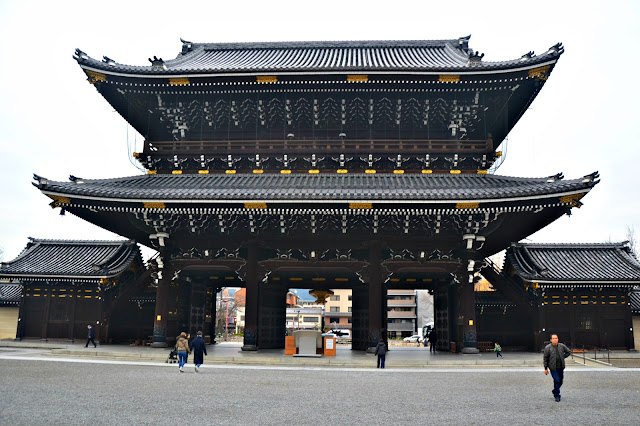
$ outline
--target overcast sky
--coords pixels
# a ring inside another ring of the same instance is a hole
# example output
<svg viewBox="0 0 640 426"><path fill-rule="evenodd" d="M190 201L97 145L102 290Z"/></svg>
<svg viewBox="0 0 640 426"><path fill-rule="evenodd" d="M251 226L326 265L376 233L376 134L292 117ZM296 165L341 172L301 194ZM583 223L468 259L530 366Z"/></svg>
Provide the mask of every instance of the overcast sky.
<svg viewBox="0 0 640 426"><path fill-rule="evenodd" d="M195 42L400 39L449 39L471 34L470 47L485 54L484 60L516 59L530 50L542 53L559 41L567 49L533 105L509 135L506 160L497 174L537 178L562 172L570 180L599 170L602 180L583 201L585 205L528 238L534 242L599 242L624 240L628 226L640 234L640 147L636 127L640 121L639 57L640 27L638 1L517 2L513 1L399 2L295 1L175 2L112 1L106 2L3 0L0 4L0 246L4 248L4 261L14 259L27 243L27 237L66 239L113 239L118 237L69 214L63 216L48 206L50 200L31 185L33 173L55 180L67 180L69 174L86 178L114 178L142 173L129 162L127 144L135 142L141 151L142 140L88 82L72 56L76 47L98 60L105 55L123 64L148 65L148 57L174 58L181 49L180 37Z"/></svg>

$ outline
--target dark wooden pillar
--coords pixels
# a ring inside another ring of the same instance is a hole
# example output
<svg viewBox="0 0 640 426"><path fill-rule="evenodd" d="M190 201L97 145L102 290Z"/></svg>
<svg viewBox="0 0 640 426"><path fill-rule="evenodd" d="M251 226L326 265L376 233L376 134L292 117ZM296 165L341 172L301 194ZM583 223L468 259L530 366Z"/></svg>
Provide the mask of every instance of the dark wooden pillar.
<svg viewBox="0 0 640 426"><path fill-rule="evenodd" d="M369 298L368 294L369 288L366 284L354 286L352 290L352 350L367 350L369 345L368 334L368 302Z"/></svg>
<svg viewBox="0 0 640 426"><path fill-rule="evenodd" d="M19 306L18 321L15 341L21 341L24 336L25 312L25 307L24 309L25 301L25 296L27 288L27 284L23 284L22 292L21 294Z"/></svg>
<svg viewBox="0 0 640 426"><path fill-rule="evenodd" d="M152 343L152 347L167 347L167 319L168 313L169 291L170 284L173 277L173 269L169 262L169 256L162 255L162 259L164 262L163 268L161 270L161 275L158 280L156 291L156 303Z"/></svg>
<svg viewBox="0 0 640 426"><path fill-rule="evenodd" d="M52 290L50 282L46 282L43 287L43 291L42 293L45 298L44 301L44 306L42 316L41 341L47 341L49 318L51 298Z"/></svg>
<svg viewBox="0 0 640 426"><path fill-rule="evenodd" d="M243 351L256 351L258 348L258 334L259 286L257 270L257 263L258 259L257 252L258 249L255 241L250 241L248 247L248 253L246 266L247 270L245 277L246 287L246 303L245 322Z"/></svg>
<svg viewBox="0 0 640 426"><path fill-rule="evenodd" d="M77 293L77 289L74 285L67 293L71 297L70 306L70 317L69 321L68 342L73 344L74 339L75 321L76 317Z"/></svg>
<svg viewBox="0 0 640 426"><path fill-rule="evenodd" d="M461 350L462 353L471 354L475 354L479 353L477 338L476 321L475 298L474 284L465 280L461 280L459 291L460 301L459 317L462 321L462 342L463 346Z"/></svg>
<svg viewBox="0 0 640 426"><path fill-rule="evenodd" d="M374 351L377 344L380 339L386 340L386 324L383 324L383 320L387 317L383 313L383 287L381 269L381 263L380 250L378 244L373 244L370 250L368 272L368 316L368 351Z"/></svg>
<svg viewBox="0 0 640 426"><path fill-rule="evenodd" d="M217 304L217 294L220 290L214 285L212 289L210 312L210 323L209 327L210 327L209 331L211 338L211 342L214 343L217 336L216 330L217 314L216 310Z"/></svg>
<svg viewBox="0 0 640 426"><path fill-rule="evenodd" d="M280 286L274 286L272 282L261 288L259 294L260 298L259 321L258 346L262 349L277 349L284 348L286 327L286 289Z"/></svg>
<svg viewBox="0 0 640 426"><path fill-rule="evenodd" d="M439 351L450 351L450 343L454 335L453 330L452 330L455 325L451 318L451 299L450 295L452 290L450 285L446 285L437 287L434 292L434 318L436 334L437 335L436 348Z"/></svg>

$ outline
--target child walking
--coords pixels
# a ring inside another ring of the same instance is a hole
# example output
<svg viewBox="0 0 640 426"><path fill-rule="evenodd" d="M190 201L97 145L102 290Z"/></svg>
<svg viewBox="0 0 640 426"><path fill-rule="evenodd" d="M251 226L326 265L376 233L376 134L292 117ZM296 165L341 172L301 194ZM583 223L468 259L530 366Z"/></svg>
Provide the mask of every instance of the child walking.
<svg viewBox="0 0 640 426"><path fill-rule="evenodd" d="M496 342L494 348L495 353L496 351L496 355L497 359L498 357L502 358L503 357L501 353L502 349L500 345Z"/></svg>

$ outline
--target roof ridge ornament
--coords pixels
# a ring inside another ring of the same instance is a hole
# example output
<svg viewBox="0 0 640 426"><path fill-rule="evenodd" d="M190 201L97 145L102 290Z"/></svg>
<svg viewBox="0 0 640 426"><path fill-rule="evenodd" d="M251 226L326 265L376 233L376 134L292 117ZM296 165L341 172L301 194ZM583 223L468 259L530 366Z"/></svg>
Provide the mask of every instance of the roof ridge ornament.
<svg viewBox="0 0 640 426"><path fill-rule="evenodd" d="M523 61L530 59L536 56L534 51L530 51L521 56L520 60Z"/></svg>
<svg viewBox="0 0 640 426"><path fill-rule="evenodd" d="M475 51L475 52L471 49L469 49L468 55L468 63L466 63L470 66L475 66L480 65L481 62L483 57L484 57L484 53L480 54L479 52Z"/></svg>
<svg viewBox="0 0 640 426"><path fill-rule="evenodd" d="M109 65L115 66L116 63L117 62L112 59L106 56L103 56L103 58L102 62L103 62Z"/></svg>
<svg viewBox="0 0 640 426"><path fill-rule="evenodd" d="M562 172L560 172L555 175L551 176L548 177L546 181L549 183L555 182L555 181L564 179L564 176Z"/></svg>
<svg viewBox="0 0 640 426"><path fill-rule="evenodd" d="M469 48L468 44L471 36L471 33L470 35L463 37L459 37L458 40L458 47L464 50L470 49Z"/></svg>
<svg viewBox="0 0 640 426"><path fill-rule="evenodd" d="M561 42L560 42L550 47L546 53L550 54L557 53L561 54L564 52L564 48Z"/></svg>
<svg viewBox="0 0 640 426"><path fill-rule="evenodd" d="M184 39L180 38L180 40L182 43L182 49L181 54L183 55L188 53L192 51L193 49L193 43Z"/></svg>
<svg viewBox="0 0 640 426"><path fill-rule="evenodd" d="M76 48L75 51L73 58L80 62L90 59L89 58L89 57L86 53L82 51L78 48Z"/></svg>
<svg viewBox="0 0 640 426"><path fill-rule="evenodd" d="M154 55L153 59L149 58L148 59L151 64L153 69L158 69L167 70L167 68L163 59L162 58L158 58Z"/></svg>
<svg viewBox="0 0 640 426"><path fill-rule="evenodd" d="M582 178L582 182L584 183L589 182L595 182L599 177L599 172L597 171L594 172L588 175L586 175Z"/></svg>

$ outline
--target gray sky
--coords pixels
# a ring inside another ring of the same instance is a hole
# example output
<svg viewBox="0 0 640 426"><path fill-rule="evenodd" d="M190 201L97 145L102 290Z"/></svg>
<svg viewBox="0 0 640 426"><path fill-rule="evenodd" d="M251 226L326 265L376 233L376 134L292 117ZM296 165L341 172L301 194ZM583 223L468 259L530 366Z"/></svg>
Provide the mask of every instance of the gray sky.
<svg viewBox="0 0 640 426"><path fill-rule="evenodd" d="M640 1L609 1L519 2L511 1L402 2L292 1L196 2L154 1L64 2L3 0L0 5L0 246L4 248L4 261L11 260L25 247L27 237L69 239L113 239L118 237L69 214L63 216L48 207L50 200L31 185L33 173L55 180L66 180L70 174L86 178L106 178L128 176L140 173L128 160L127 143L136 143L139 151L143 141L90 85L72 56L76 46L98 60L104 55L124 64L148 65L147 57L175 58L181 48L180 37L195 42L398 39L448 39L472 34L470 47L485 54L484 60L514 59L531 50L541 53L559 41L567 49L536 100L508 137L507 158L497 174L537 178L563 172L568 180L599 170L602 180L583 201L584 205L528 239L535 242L597 242L625 240L626 227L631 226L640 234L640 164L640 144L633 128L640 119L640 85L635 80L640 66Z"/></svg>

